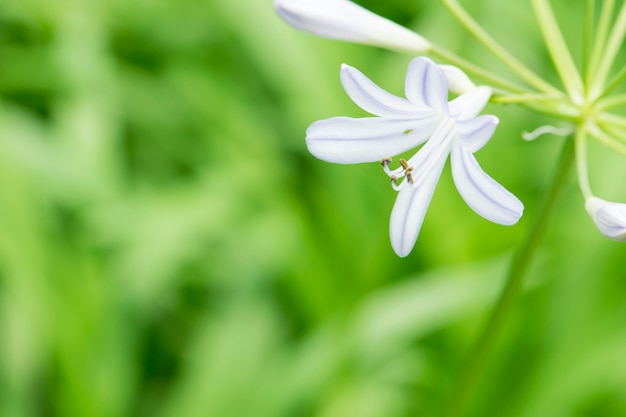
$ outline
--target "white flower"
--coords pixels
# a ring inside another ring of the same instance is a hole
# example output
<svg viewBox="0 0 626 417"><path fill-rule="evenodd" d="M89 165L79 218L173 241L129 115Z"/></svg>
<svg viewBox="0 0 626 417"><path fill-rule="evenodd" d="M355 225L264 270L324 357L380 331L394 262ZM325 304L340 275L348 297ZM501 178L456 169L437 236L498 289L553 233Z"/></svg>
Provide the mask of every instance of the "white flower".
<svg viewBox="0 0 626 417"><path fill-rule="evenodd" d="M585 206L588 213L602 234L611 239L622 242L626 240L626 204L620 203L609 202L593 196L586 199Z"/></svg>
<svg viewBox="0 0 626 417"><path fill-rule="evenodd" d="M392 185L399 193L392 211L390 223L391 243L396 253L403 257L409 254L415 244L427 209L449 154L455 186L465 201L476 213L493 222L504 225L514 225L523 213L523 204L482 170L473 154L485 145L495 130L498 119L491 115L477 116L489 99L491 92L488 87L477 87L447 103L448 85L442 70L429 59L420 57L410 63L407 73L405 87L406 99L395 96L383 90L355 68L343 65L341 71L341 81L346 92L357 105L377 117L357 118L337 117L315 122L308 128L306 137L308 148L312 154L323 160L338 163L356 163L380 161L392 181ZM390 158L421 145L425 145L407 161L399 159L401 166L394 170L389 169Z"/></svg>
<svg viewBox="0 0 626 417"><path fill-rule="evenodd" d="M414 53L423 53L430 49L431 44L421 36L348 0L275 0L274 6L278 13L286 22L299 29L323 37L366 44Z"/></svg>

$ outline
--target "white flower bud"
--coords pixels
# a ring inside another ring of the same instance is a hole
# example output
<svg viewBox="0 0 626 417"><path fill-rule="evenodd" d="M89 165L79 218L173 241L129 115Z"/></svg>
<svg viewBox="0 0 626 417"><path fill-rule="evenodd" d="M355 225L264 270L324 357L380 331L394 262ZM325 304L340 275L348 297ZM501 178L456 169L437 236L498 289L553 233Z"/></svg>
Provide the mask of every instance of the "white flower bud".
<svg viewBox="0 0 626 417"><path fill-rule="evenodd" d="M280 16L288 23L298 29L323 37L365 44L414 53L422 53L428 51L431 45L427 40L414 32L374 13L348 0L275 0L274 6Z"/></svg>
<svg viewBox="0 0 626 417"><path fill-rule="evenodd" d="M588 198L585 203L585 208L597 227L603 235L611 239L622 242L626 240L626 204L620 203L609 202L593 196Z"/></svg>
<svg viewBox="0 0 626 417"><path fill-rule="evenodd" d="M448 82L449 90L458 95L462 94L477 87L462 70L455 66L451 65L439 65L439 67L443 72Z"/></svg>

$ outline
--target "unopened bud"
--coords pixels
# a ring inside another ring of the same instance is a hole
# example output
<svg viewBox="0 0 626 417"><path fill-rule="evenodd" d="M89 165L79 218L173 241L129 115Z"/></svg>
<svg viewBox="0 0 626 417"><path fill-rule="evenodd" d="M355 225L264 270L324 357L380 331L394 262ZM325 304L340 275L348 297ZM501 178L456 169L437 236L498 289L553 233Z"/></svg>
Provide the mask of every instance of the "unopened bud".
<svg viewBox="0 0 626 417"><path fill-rule="evenodd" d="M448 86L449 90L458 95L462 94L477 87L469 78L466 73L457 67L452 65L439 65L439 67L443 72L448 82Z"/></svg>
<svg viewBox="0 0 626 417"><path fill-rule="evenodd" d="M323 37L365 44L414 53L423 53L429 50L431 45L427 40L414 32L374 13L348 0L275 0L274 6L279 15L288 23L298 29Z"/></svg>
<svg viewBox="0 0 626 417"><path fill-rule="evenodd" d="M609 202L593 196L588 198L585 203L585 208L597 227L603 235L611 239L622 242L626 240L626 204L620 203Z"/></svg>

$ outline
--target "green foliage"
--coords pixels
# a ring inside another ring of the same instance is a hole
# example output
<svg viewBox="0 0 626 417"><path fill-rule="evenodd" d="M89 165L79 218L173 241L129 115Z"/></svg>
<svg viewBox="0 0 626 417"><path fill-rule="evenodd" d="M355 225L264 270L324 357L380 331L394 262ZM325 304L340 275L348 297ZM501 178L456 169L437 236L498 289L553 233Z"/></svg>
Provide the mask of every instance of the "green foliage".
<svg viewBox="0 0 626 417"><path fill-rule="evenodd" d="M336 115L358 115L359 110L345 97L338 81L339 63L348 61L394 92L400 92L407 56L310 37L286 26L274 14L269 0L54 1L25 0L0 3L0 417L52 416L375 417L436 416L444 405L501 283L510 254L525 233L550 174L561 138L546 138L527 144L519 134L546 122L516 108L489 108L502 119L495 138L479 155L486 170L526 202L525 220L513 228L500 228L474 215L461 201L448 174L442 178L414 253L406 259L396 258L388 241L387 222L395 194L376 165L336 166L317 161L307 153L303 138L309 122ZM606 240L593 228L573 183L566 193L517 308L472 404L471 416L626 416L626 298L626 247ZM506 45L546 73L550 67L547 57L539 53L537 28L523 24L529 11L516 5L514 15L500 2L472 1L468 6ZM396 0L376 10L408 25L423 25L422 33L490 66L491 58L445 17L435 1L419 6ZM598 148L594 168L604 194L624 198L622 160L611 160ZM559 6L568 33L577 34L577 13Z"/></svg>

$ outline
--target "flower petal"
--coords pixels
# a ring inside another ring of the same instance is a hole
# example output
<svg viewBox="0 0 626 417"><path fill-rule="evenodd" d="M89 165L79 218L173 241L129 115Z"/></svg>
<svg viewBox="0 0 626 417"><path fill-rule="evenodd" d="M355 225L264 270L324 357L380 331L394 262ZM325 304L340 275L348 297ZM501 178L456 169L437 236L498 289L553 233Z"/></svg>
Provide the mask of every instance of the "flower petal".
<svg viewBox="0 0 626 417"><path fill-rule="evenodd" d="M480 113L491 97L492 92L491 88L485 86L481 86L468 91L450 102L449 105L450 115L457 118L457 120L465 120L473 118Z"/></svg>
<svg viewBox="0 0 626 417"><path fill-rule="evenodd" d="M439 65L439 68L442 70L447 81L449 90L456 94L462 94L477 87L469 78L466 73L459 68L455 66L451 65Z"/></svg>
<svg viewBox="0 0 626 417"><path fill-rule="evenodd" d="M412 60L407 71L405 86L405 94L409 101L418 104L423 104L441 113L448 114L448 105L447 101L448 93L448 88L447 81L441 69L433 62L429 58L419 57Z"/></svg>
<svg viewBox="0 0 626 417"><path fill-rule="evenodd" d="M355 163L380 161L384 158L393 156L420 145L431 135L438 122L438 118L430 117L419 119L352 118L344 117L336 117L315 122L307 129L306 141L309 151L318 158L329 162L349 164Z"/></svg>
<svg viewBox="0 0 626 417"><path fill-rule="evenodd" d="M499 122L498 117L491 115L482 115L469 120L457 121L456 127L465 148L472 153L476 152L486 144L492 136Z"/></svg>
<svg viewBox="0 0 626 417"><path fill-rule="evenodd" d="M422 177L420 183L413 184L407 183L404 186L399 192L392 211L390 221L390 237L392 246L397 255L401 257L406 257L412 250L419 235L424 218L447 158L441 158L437 164Z"/></svg>
<svg viewBox="0 0 626 417"><path fill-rule="evenodd" d="M432 110L424 106L416 105L403 98L398 97L387 92L378 86L357 69L347 65L343 64L341 68L341 82L346 92L353 101L360 107L368 112L378 116L395 118L402 117L406 118L433 114Z"/></svg>
<svg viewBox="0 0 626 417"><path fill-rule="evenodd" d="M590 197L585 201L585 206L587 211L602 234L611 239L622 242L626 241L626 204L609 202L596 197Z"/></svg>
<svg viewBox="0 0 626 417"><path fill-rule="evenodd" d="M286 22L299 29L323 37L372 45L397 50L416 53L427 52L432 44L419 35L352 2L345 0L275 0L274 6L278 13Z"/></svg>
<svg viewBox="0 0 626 417"><path fill-rule="evenodd" d="M472 154L465 148L461 142L457 141L452 148L451 159L452 174L457 189L467 204L479 215L495 223L503 225L511 225L516 224L523 212L523 205L517 198L484 172Z"/></svg>

